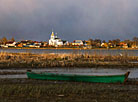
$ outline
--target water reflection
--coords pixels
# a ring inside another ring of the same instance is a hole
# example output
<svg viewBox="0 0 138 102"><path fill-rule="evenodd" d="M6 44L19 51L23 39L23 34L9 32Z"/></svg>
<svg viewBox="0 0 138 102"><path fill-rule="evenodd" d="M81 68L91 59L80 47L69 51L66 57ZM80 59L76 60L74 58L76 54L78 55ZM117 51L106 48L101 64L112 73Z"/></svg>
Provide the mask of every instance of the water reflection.
<svg viewBox="0 0 138 102"><path fill-rule="evenodd" d="M81 49L83 50L77 49L0 49L0 52L4 52L19 53L23 52L36 53L40 53L38 54L43 53L80 53L78 54L85 53L91 54L104 55L112 55L127 54L129 56L138 56L138 50L126 50L120 49L122 50L118 49L112 50L108 49L110 50L104 49L86 49L88 50Z"/></svg>

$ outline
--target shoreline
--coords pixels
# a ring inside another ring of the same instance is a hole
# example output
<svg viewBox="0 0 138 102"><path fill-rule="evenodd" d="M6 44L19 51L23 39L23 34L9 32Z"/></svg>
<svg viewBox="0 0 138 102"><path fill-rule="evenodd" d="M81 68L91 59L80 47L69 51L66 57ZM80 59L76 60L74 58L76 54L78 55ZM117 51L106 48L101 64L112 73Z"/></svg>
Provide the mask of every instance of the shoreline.
<svg viewBox="0 0 138 102"><path fill-rule="evenodd" d="M52 49L56 50L57 49L70 50L138 50L138 48L94 48L90 49L80 48L60 48L56 47L58 48L0 48L1 49Z"/></svg>
<svg viewBox="0 0 138 102"><path fill-rule="evenodd" d="M122 65L114 64L116 65L112 64L113 65L109 64L105 65L101 64L96 63L98 64L84 65L80 65L66 66L59 66L61 65L57 66L49 66L43 67L35 66L25 65L25 68L24 65L18 65L4 66L5 65L1 66L0 65L0 69L17 69L15 70L22 69L36 69L41 68L39 69L50 68L64 68L62 69L69 68L67 69L81 68L85 69L86 68L98 68L96 69L100 68L99 69L105 68L118 69L126 69L130 68L128 69L138 68L138 64L136 65L125 65L127 64L124 65L120 64Z"/></svg>

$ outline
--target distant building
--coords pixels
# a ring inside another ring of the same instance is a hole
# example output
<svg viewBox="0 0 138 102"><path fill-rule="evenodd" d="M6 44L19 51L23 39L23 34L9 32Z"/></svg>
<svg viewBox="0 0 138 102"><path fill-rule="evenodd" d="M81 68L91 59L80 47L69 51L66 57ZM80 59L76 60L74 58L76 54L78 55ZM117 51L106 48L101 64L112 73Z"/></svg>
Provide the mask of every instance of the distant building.
<svg viewBox="0 0 138 102"><path fill-rule="evenodd" d="M42 44L42 42L34 41L33 41L32 45L36 48L40 48Z"/></svg>
<svg viewBox="0 0 138 102"><path fill-rule="evenodd" d="M6 42L6 48L7 46L10 47L16 47L16 42L12 41L8 41L10 42Z"/></svg>
<svg viewBox="0 0 138 102"><path fill-rule="evenodd" d="M74 46L83 46L83 41L81 40L74 40L72 44Z"/></svg>
<svg viewBox="0 0 138 102"><path fill-rule="evenodd" d="M48 42L43 42L42 45L42 47L47 47L48 46Z"/></svg>
<svg viewBox="0 0 138 102"><path fill-rule="evenodd" d="M108 44L106 43L101 43L101 47L106 48L108 48Z"/></svg>
<svg viewBox="0 0 138 102"><path fill-rule="evenodd" d="M30 44L31 46L32 41L30 40L22 40L24 41L20 41L20 46L25 47L29 47Z"/></svg>
<svg viewBox="0 0 138 102"><path fill-rule="evenodd" d="M120 47L123 48L128 48L128 44L124 42L120 42Z"/></svg>
<svg viewBox="0 0 138 102"><path fill-rule="evenodd" d="M63 41L55 35L53 31L52 32L51 36L49 40L49 45L54 46L60 46L64 45Z"/></svg>

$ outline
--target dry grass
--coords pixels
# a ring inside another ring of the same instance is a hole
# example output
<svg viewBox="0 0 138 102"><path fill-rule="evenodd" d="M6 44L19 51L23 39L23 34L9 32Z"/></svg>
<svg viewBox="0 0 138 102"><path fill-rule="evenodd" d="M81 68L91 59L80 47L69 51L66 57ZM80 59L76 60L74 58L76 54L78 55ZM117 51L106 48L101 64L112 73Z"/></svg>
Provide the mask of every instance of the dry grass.
<svg viewBox="0 0 138 102"><path fill-rule="evenodd" d="M133 67L138 66L137 63L129 63L132 62L138 62L138 57L136 56L128 56L127 54L115 56L111 55L105 55L87 54L88 53L82 54L47 54L41 54L23 53L11 53L1 52L0 55L0 68L38 68L55 67L103 67L101 66L109 67L115 66L114 67L120 66L124 66Z"/></svg>

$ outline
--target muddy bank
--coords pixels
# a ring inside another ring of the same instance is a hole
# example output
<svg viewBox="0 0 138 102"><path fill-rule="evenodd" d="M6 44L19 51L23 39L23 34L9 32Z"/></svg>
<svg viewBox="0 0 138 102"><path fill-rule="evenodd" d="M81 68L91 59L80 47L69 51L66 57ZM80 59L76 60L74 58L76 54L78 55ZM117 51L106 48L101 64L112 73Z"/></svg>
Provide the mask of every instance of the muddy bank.
<svg viewBox="0 0 138 102"><path fill-rule="evenodd" d="M16 74L20 75L21 74L25 74L27 72L16 72L10 71L12 72L6 71L2 71L4 72L0 72L0 75L16 75Z"/></svg>
<svg viewBox="0 0 138 102"><path fill-rule="evenodd" d="M0 53L0 67L1 69L6 68L42 68L59 67L64 67L62 68L69 67L71 68L76 67L99 68L119 68L117 67L124 68L134 68L138 67L138 56L127 56L126 54L122 55L114 56L109 55L103 56L99 55L87 54L40 54L22 53Z"/></svg>
<svg viewBox="0 0 138 102"><path fill-rule="evenodd" d="M134 81L129 81L124 84L118 84L120 83L114 84L109 84L89 83L72 82L52 81L45 81L26 79L0 79L0 100L3 102L44 102L48 101L53 102L96 102L136 102L138 99L138 95L137 97L138 91L138 82L133 80Z"/></svg>

